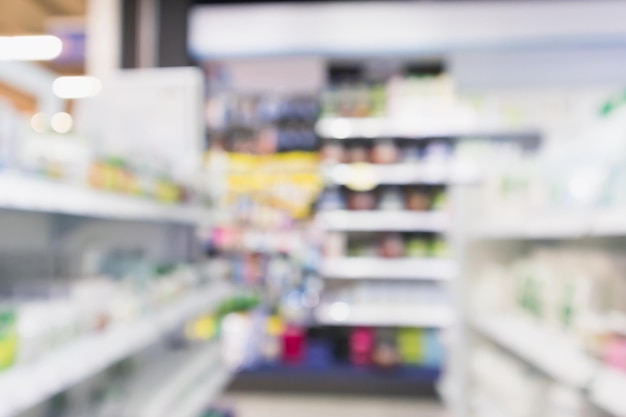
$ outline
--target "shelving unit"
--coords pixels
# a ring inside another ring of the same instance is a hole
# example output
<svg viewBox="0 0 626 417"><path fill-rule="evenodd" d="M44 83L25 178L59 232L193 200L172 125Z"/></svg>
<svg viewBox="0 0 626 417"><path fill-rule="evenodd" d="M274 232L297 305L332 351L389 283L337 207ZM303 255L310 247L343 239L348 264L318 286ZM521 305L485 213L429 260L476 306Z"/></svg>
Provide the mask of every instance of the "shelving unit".
<svg viewBox="0 0 626 417"><path fill-rule="evenodd" d="M591 381L597 365L593 359L585 354L581 348L577 348L573 345L572 341L549 332L543 331L530 323L520 320L498 317L500 318L478 318L471 321L472 327L485 336L499 345L561 383L581 389L585 388Z"/></svg>
<svg viewBox="0 0 626 417"><path fill-rule="evenodd" d="M428 125L422 126L413 118L396 118L384 117L363 117L359 118L343 117L326 117L319 120L316 129L320 136L337 139L393 137L413 139L461 137L484 136L511 137L518 137L520 133L532 135L537 132L529 130L525 132L518 130L505 131L501 128L496 128L492 130L472 131L472 127L460 127L451 129L448 124L443 124L437 128Z"/></svg>
<svg viewBox="0 0 626 417"><path fill-rule="evenodd" d="M221 347L219 343L209 342L191 350L185 349L170 354L154 367L147 369L133 381L130 397L126 402L124 414L130 417L165 417L174 413L178 415L192 417L200 415L205 407L215 401L233 375L233 371L226 367L222 359Z"/></svg>
<svg viewBox="0 0 626 417"><path fill-rule="evenodd" d="M447 306L434 306L411 307L400 306L396 307L390 306L353 306L332 304L334 305L319 307L316 311L316 319L320 324L336 326L360 326L393 327L444 328L450 326L454 321L454 312Z"/></svg>
<svg viewBox="0 0 626 417"><path fill-rule="evenodd" d="M13 417L90 377L95 375L124 358L129 357L155 343L164 335L177 328L188 320L217 307L220 302L235 293L232 287L224 285L217 285L199 290L179 300L170 307L134 322L112 328L100 334L87 335L53 352L30 364L18 365L0 374L0 417Z"/></svg>
<svg viewBox="0 0 626 417"><path fill-rule="evenodd" d="M454 279L458 271L455 261L445 259L393 258L385 258L347 257L345 258L328 258L324 260L319 272L328 279L340 279L357 280L361 279L380 280L421 280L446 281Z"/></svg>
<svg viewBox="0 0 626 417"><path fill-rule="evenodd" d="M191 205L185 205L165 204L138 197L134 197L99 191L80 186L67 184L51 180L29 177L15 173L8 173L2 172L0 178L0 209L16 210L32 212L55 213L118 220L135 220L159 222L170 222L188 224L208 223L211 219L210 210Z"/></svg>
<svg viewBox="0 0 626 417"><path fill-rule="evenodd" d="M334 231L347 231L362 232L385 231L406 231L440 233L446 232L448 228L448 218L445 213L435 211L415 212L402 210L376 211L358 211L338 210L336 211L327 211L319 213L317 218L320 224L325 230Z"/></svg>
<svg viewBox="0 0 626 417"><path fill-rule="evenodd" d="M626 372L606 367L601 367L596 373L595 378L590 387L590 393L591 401L601 409L614 416L622 416L626 414L626 398L623 396L626 389Z"/></svg>
<svg viewBox="0 0 626 417"><path fill-rule="evenodd" d="M544 212L498 219L494 218L476 225L466 224L466 236L461 237L463 260L463 296L458 307L463 314L459 322L465 338L458 348L468 364L472 361L472 356L487 344L496 346L503 355L525 365L550 386L562 387L577 396L582 415L626 416L626 402L623 395L626 390L626 370L607 363L606 350L590 351L591 342L581 336L582 329L577 327L565 332L553 323L548 325L545 310L540 314L527 311L522 316L520 312L484 311L470 298L483 264L490 260L513 270L510 263L524 258L527 262L534 250L541 251L593 250L597 253L610 253L621 245L625 235L623 218L618 208L599 207L577 210ZM466 384L459 392L467 406L456 409L458 416L477 416L490 415L506 417L508 411L499 407L497 399L484 392L474 384L472 371L467 369L456 376L458 384ZM618 311L594 315L585 310L584 318L586 337L607 341L610 334L620 338L624 333L624 314ZM522 269L527 275L550 273L538 266L524 268L518 264L517 276L523 277ZM469 203L475 196L471 190L454 190L460 198ZM590 271L584 271L586 275L561 277L565 282L596 277ZM593 264L594 260L582 259L580 267ZM595 269L595 274L611 274L605 269ZM545 258L541 258L546 269L550 265ZM512 280L513 276L502 276L501 280ZM556 297L553 286L552 302ZM522 308L530 309L532 305L526 305ZM510 264L503 263L506 258Z"/></svg>
<svg viewBox="0 0 626 417"><path fill-rule="evenodd" d="M328 164L322 167L322 171L327 181L332 184L343 185L355 184L364 180L378 184L387 185L443 184L472 184L480 181L480 173L475 167L465 164L443 163L420 164L403 162L399 163L381 165L357 163L352 164L342 163Z"/></svg>
<svg viewBox="0 0 626 417"><path fill-rule="evenodd" d="M618 237L626 234L626 223L621 208L593 208L568 212L536 213L530 216L521 216L502 219L493 219L486 223L478 225L474 233L477 238L482 239L522 240L527 239L578 239L594 237Z"/></svg>

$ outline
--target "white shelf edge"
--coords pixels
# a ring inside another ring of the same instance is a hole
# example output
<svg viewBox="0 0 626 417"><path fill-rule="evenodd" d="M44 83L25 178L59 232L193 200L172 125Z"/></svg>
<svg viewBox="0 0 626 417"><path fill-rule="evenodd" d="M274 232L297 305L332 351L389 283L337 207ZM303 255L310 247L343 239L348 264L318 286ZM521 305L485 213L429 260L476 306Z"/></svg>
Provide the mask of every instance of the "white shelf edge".
<svg viewBox="0 0 626 417"><path fill-rule="evenodd" d="M333 326L366 326L399 327L438 328L444 328L450 326L454 321L454 313L450 307L444 306L402 307L387 306L383 307L351 306L341 303L340 312L333 304L319 306L315 311L315 318L318 324Z"/></svg>
<svg viewBox="0 0 626 417"><path fill-rule="evenodd" d="M84 336L75 341L48 354L33 363L16 366L0 373L0 417L13 417L66 390L79 382L97 374L122 359L133 355L154 343L164 334L174 329L183 322L216 306L222 300L235 292L229 285L222 284L201 289L193 294L189 295L150 317L143 318L136 322L117 326L98 334Z"/></svg>
<svg viewBox="0 0 626 417"><path fill-rule="evenodd" d="M233 376L233 372L225 366L222 366L217 368L213 374L207 379L205 379L197 384L194 389L184 400L178 407L175 414L178 417L197 417L202 413L203 409L212 404L220 395L224 390Z"/></svg>
<svg viewBox="0 0 626 417"><path fill-rule="evenodd" d="M204 408L217 398L225 382L231 378L232 374L225 366L221 355L221 347L220 343L215 343L204 354L188 363L177 374L173 375L170 381L161 389L152 394L152 400L145 404L142 410L136 414L140 417L167 417L174 414L179 415L186 415L197 417ZM198 391L202 392L202 398L200 402L196 397ZM185 408L189 411L181 413Z"/></svg>
<svg viewBox="0 0 626 417"><path fill-rule="evenodd" d="M600 369L590 388L590 395L592 403L601 409L615 416L622 416L626 415L626 371L610 368L605 366Z"/></svg>
<svg viewBox="0 0 626 417"><path fill-rule="evenodd" d="M394 185L430 184L434 185L443 184L473 184L479 182L483 176L479 167L469 164L457 163L453 161L417 161L413 162L400 162L392 164L376 164L372 163L362 164L338 163L323 165L324 176L327 182L338 185L348 185L359 182L365 174L370 182L377 184Z"/></svg>
<svg viewBox="0 0 626 417"><path fill-rule="evenodd" d="M481 417L518 417L514 415L507 412L488 398L487 394L481 394L473 398L472 403L474 408L478 410L478 415Z"/></svg>
<svg viewBox="0 0 626 417"><path fill-rule="evenodd" d="M473 328L486 337L513 354L548 375L555 380L572 387L583 389L588 386L597 368L596 362L582 351L571 346L567 339L537 329L531 324L521 320L511 319L474 317L470 322Z"/></svg>
<svg viewBox="0 0 626 417"><path fill-rule="evenodd" d="M321 265L320 274L327 279L385 279L442 281L454 279L458 273L458 266L456 262L448 259L428 258L405 258L346 257L342 258L326 258Z"/></svg>
<svg viewBox="0 0 626 417"><path fill-rule="evenodd" d="M0 209L64 214L99 218L127 220L163 221L186 223L192 224L210 222L211 214L209 210L200 207L161 203L143 198L92 189L85 187L42 178L29 177L13 173L1 172L0 177Z"/></svg>
<svg viewBox="0 0 626 417"><path fill-rule="evenodd" d="M604 208L581 211L570 211L543 213L538 213L532 216L524 216L509 218L479 226L473 233L473 238L478 239L575 239L587 237L599 237L626 236L626 220L623 209L619 207L613 208Z"/></svg>
<svg viewBox="0 0 626 417"><path fill-rule="evenodd" d="M335 231L406 231L442 233L448 229L448 220L446 214L440 211L428 211L388 210L369 211L347 210L332 210L319 212L316 220L324 230Z"/></svg>
<svg viewBox="0 0 626 417"><path fill-rule="evenodd" d="M316 125L316 132L324 138L343 139L357 138L370 139L385 137L416 139L445 137L492 136L527 135L534 134L537 132L528 128L524 129L498 128L471 129L459 127L441 126L425 128L415 125L414 119L396 119L384 116L378 117L335 117L327 116L319 119Z"/></svg>

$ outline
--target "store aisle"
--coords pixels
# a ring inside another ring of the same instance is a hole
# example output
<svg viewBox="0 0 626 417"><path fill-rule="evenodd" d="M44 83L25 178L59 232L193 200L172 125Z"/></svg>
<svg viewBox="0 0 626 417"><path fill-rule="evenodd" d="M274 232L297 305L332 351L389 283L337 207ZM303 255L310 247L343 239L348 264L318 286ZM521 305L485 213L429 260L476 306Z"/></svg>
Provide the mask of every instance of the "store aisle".
<svg viewBox="0 0 626 417"><path fill-rule="evenodd" d="M237 417L344 417L448 417L441 404L431 400L381 397L382 398L315 395L242 394L226 395L221 403L235 410Z"/></svg>

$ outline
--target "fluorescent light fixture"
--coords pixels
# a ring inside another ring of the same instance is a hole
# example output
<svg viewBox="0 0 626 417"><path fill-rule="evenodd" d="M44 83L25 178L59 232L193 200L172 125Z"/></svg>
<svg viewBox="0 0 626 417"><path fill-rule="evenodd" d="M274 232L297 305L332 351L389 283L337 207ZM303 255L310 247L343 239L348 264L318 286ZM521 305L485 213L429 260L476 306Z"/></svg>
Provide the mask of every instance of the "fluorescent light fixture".
<svg viewBox="0 0 626 417"><path fill-rule="evenodd" d="M61 54L63 47L61 39L55 36L47 35L38 35L36 36L18 36L0 37L0 60L29 61L38 61L51 60L56 58Z"/></svg>
<svg viewBox="0 0 626 417"><path fill-rule="evenodd" d="M60 77L55 80L52 87L55 95L64 99L73 99L84 98L94 96L100 93L102 89L102 85L99 79L91 76L63 76L65 77Z"/></svg>

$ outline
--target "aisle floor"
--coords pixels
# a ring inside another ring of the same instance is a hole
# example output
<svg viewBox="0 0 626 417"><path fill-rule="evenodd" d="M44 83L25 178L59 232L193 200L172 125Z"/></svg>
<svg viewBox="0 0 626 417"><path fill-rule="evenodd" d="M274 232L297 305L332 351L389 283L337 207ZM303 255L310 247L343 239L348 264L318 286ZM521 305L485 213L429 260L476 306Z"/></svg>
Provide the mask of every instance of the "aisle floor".
<svg viewBox="0 0 626 417"><path fill-rule="evenodd" d="M236 417L376 417L447 417L447 413L439 403L427 400L399 398L390 398L354 397L318 395L289 395L267 394L237 394L227 395L221 403L236 411Z"/></svg>

